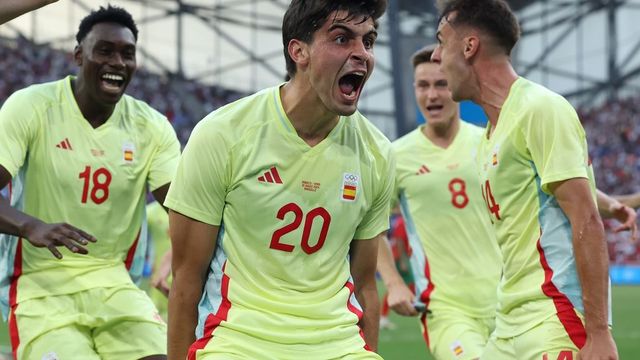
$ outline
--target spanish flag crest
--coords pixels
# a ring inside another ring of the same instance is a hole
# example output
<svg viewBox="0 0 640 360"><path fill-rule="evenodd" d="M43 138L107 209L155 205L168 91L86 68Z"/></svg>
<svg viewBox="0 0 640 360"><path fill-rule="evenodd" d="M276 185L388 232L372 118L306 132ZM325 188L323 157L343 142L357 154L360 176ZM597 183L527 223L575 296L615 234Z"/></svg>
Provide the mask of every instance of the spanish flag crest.
<svg viewBox="0 0 640 360"><path fill-rule="evenodd" d="M341 198L344 201L352 202L356 200L358 191L359 179L359 175L350 173L344 173L343 180Z"/></svg>
<svg viewBox="0 0 640 360"><path fill-rule="evenodd" d="M132 163L134 159L135 147L134 143L129 142L125 142L122 147L123 155L123 159L125 163Z"/></svg>

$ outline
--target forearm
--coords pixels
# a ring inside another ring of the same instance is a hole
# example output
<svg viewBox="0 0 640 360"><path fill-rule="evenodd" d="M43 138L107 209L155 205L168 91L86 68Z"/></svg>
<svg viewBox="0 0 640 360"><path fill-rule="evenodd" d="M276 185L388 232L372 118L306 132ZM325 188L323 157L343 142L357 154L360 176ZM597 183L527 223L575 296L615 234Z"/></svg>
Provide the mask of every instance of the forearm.
<svg viewBox="0 0 640 360"><path fill-rule="evenodd" d="M374 277L372 281L356 289L356 297L363 310L363 315L360 321L359 325L363 332L365 341L372 351L377 351L379 326L379 315L380 315L378 295Z"/></svg>
<svg viewBox="0 0 640 360"><path fill-rule="evenodd" d="M397 270L395 264L391 250L387 242L384 237L381 237L380 242L378 245L378 251L377 270L382 278L386 288L388 289L391 287L399 285L404 285L404 282Z"/></svg>
<svg viewBox="0 0 640 360"><path fill-rule="evenodd" d="M35 224L41 223L40 220L17 210L9 205L9 201L0 195L0 233L10 234L15 236L26 237L29 229L33 228Z"/></svg>
<svg viewBox="0 0 640 360"><path fill-rule="evenodd" d="M640 207L640 192L638 192L638 193L626 195L621 195L613 196L613 198L630 207L636 209Z"/></svg>
<svg viewBox="0 0 640 360"><path fill-rule="evenodd" d="M583 296L585 323L586 332L589 336L602 331L608 331L608 258L602 223L597 213L586 215L583 221L573 226L573 237L574 251L579 279L581 283Z"/></svg>
<svg viewBox="0 0 640 360"><path fill-rule="evenodd" d="M5 0L0 9L0 23L3 23L12 19L25 13L39 8L48 4L56 2L58 0Z"/></svg>
<svg viewBox="0 0 640 360"><path fill-rule="evenodd" d="M168 337L168 359L185 359L187 355L190 345L196 340L195 335L195 329L197 325L198 317L198 302L202 295L202 287L199 280L181 273L175 273L169 296Z"/></svg>

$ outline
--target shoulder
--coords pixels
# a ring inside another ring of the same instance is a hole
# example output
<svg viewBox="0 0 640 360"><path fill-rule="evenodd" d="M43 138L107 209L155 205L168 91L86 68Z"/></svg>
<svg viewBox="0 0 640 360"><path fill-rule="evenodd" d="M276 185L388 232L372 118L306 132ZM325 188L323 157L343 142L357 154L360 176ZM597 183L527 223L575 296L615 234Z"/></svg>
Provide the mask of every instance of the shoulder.
<svg viewBox="0 0 640 360"><path fill-rule="evenodd" d="M421 129L418 127L410 132L395 140L392 144L392 148L395 153L401 153L407 151L411 151L415 150L415 147L418 139L421 134Z"/></svg>
<svg viewBox="0 0 640 360"><path fill-rule="evenodd" d="M544 86L520 77L519 82L518 97L517 101L520 108L533 113L545 113L561 111L575 112L575 111L571 104L561 95L549 89Z"/></svg>
<svg viewBox="0 0 640 360"><path fill-rule="evenodd" d="M347 117L348 127L360 137L362 142L367 146L369 151L376 152L385 156L391 152L391 143L389 139L375 126L363 115L358 110L355 113Z"/></svg>
<svg viewBox="0 0 640 360"><path fill-rule="evenodd" d="M63 94L68 81L67 78L59 80L45 83L35 84L19 90L15 92L8 98L7 103L18 105L30 105L21 110L27 111L30 109L40 109L49 107L53 104L62 102Z"/></svg>
<svg viewBox="0 0 640 360"><path fill-rule="evenodd" d="M275 101L273 97L278 87L271 87L223 106L210 113L197 123L192 132L189 141L200 146L211 147L223 146L225 148L230 149L245 139L249 139L262 127L268 124L271 116L276 116Z"/></svg>

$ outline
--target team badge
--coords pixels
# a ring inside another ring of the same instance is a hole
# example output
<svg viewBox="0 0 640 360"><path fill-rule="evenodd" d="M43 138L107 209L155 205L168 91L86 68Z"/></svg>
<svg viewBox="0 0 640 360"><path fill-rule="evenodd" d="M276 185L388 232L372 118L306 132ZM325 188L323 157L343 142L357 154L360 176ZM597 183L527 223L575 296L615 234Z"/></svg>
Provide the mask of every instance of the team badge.
<svg viewBox="0 0 640 360"><path fill-rule="evenodd" d="M460 341L459 340L455 340L450 346L450 349L455 356L458 357L464 354L464 350Z"/></svg>
<svg viewBox="0 0 640 360"><path fill-rule="evenodd" d="M491 159L491 163L493 167L499 166L498 165L498 154L500 146L498 145L494 147Z"/></svg>
<svg viewBox="0 0 640 360"><path fill-rule="evenodd" d="M352 202L356 200L357 196L359 180L359 176L356 174L344 173L343 179L341 199L344 201Z"/></svg>
<svg viewBox="0 0 640 360"><path fill-rule="evenodd" d="M133 143L129 142L125 142L122 147L123 154L123 158L125 163L132 163L134 159L135 150L135 146Z"/></svg>

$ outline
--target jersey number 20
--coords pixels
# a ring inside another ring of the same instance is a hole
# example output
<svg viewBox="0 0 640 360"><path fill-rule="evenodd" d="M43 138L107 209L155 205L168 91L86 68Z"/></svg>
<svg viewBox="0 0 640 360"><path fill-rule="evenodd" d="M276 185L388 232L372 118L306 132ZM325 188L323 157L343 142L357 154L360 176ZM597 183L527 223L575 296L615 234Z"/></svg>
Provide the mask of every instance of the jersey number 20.
<svg viewBox="0 0 640 360"><path fill-rule="evenodd" d="M284 220L285 216L290 212L294 214L294 218L292 222L276 230L272 235L270 244L270 248L287 252L292 252L296 246L280 242L281 237L299 228L302 223L304 217L304 224L301 242L301 246L304 252L310 255L321 249L326 239L329 227L331 221L331 217L327 210L321 207L315 208L311 210L304 216L303 211L296 203L288 203L279 209L277 215L277 219ZM318 240L314 245L310 245L310 236L312 227L316 218L320 218L321 222L321 228Z"/></svg>

